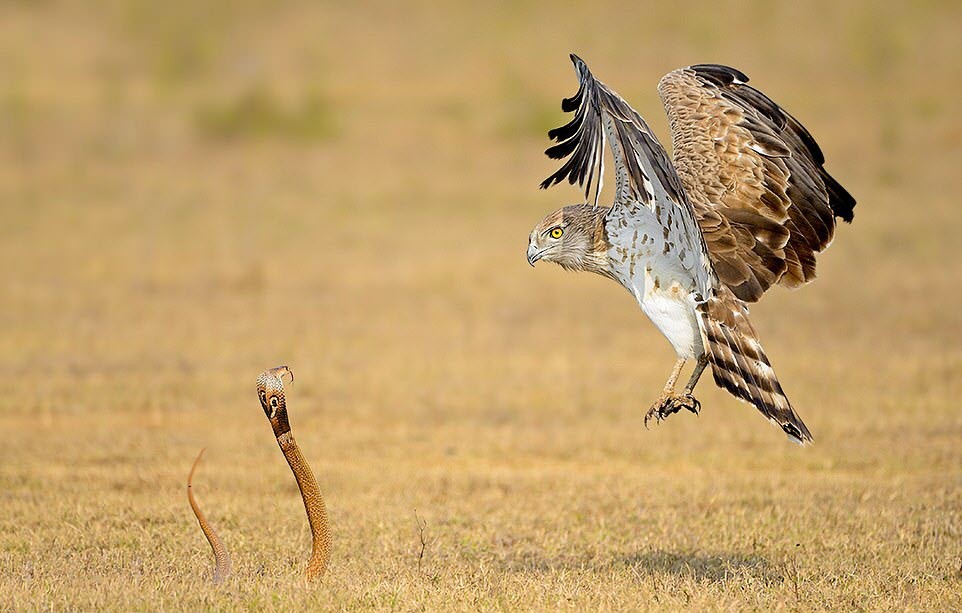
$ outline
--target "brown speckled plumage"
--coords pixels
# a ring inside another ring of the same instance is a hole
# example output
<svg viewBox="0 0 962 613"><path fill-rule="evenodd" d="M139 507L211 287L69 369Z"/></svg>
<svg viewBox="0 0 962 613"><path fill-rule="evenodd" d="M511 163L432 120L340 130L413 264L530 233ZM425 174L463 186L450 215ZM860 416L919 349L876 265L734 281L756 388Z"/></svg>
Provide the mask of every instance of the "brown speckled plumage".
<svg viewBox="0 0 962 613"><path fill-rule="evenodd" d="M824 156L812 136L794 117L747 83L747 76L729 67L704 63L671 72L660 81L659 92L668 114L674 150L670 159L644 120L619 95L595 78L581 58L571 55L580 84L576 94L562 102L562 110L575 114L569 123L548 132L556 143L545 151L549 157L566 161L540 185L543 189L564 181L584 187L587 201L594 185L594 203L565 207L543 219L529 236L528 262L551 261L568 269L592 271L616 280L635 296L645 313L672 344L679 358L664 391L647 416L660 420L683 407L696 413L700 405L691 394L705 365L711 363L716 383L756 408L798 443L811 442L809 430L791 407L747 317L746 302L756 302L772 284L796 287L815 278L815 255L828 246L835 232L836 218L851 222L855 200L824 168ZM612 206L597 206L604 172L604 144L611 149L616 187ZM696 358L696 367L682 395L673 389L684 362ZM570 216L562 237L551 235Z"/></svg>
<svg viewBox="0 0 962 613"><path fill-rule="evenodd" d="M672 160L694 209L716 271L721 281L741 300L755 302L774 283L796 288L815 278L815 255L829 245L834 234L836 216L851 222L855 200L824 170L824 156L814 139L798 121L762 93L748 85L748 77L734 69L716 65L698 65L671 72L660 80L658 90L668 115L672 138Z"/></svg>

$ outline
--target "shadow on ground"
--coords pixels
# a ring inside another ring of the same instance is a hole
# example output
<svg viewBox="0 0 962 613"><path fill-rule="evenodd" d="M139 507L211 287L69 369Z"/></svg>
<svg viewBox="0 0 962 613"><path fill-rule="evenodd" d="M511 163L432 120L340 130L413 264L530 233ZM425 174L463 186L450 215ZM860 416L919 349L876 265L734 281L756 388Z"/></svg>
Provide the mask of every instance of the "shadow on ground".
<svg viewBox="0 0 962 613"><path fill-rule="evenodd" d="M781 583L786 579L782 568L772 565L765 558L754 554L750 555L734 553L698 553L690 552L680 553L658 550L631 555L625 559L625 564L641 573L651 573L657 575L668 575L679 578L689 578L699 582L722 582L738 577L748 577L769 585Z"/></svg>
<svg viewBox="0 0 962 613"><path fill-rule="evenodd" d="M718 552L676 552L659 550L600 556L586 551L580 555L556 556L546 557L543 552L533 549L518 549L505 553L502 559L505 569L512 571L546 572L560 569L577 570L610 571L623 568L631 569L637 577L665 578L691 580L702 583L721 583L736 579L742 581L748 580L768 585L782 584L789 576L791 571L782 565L770 563L767 559L757 554Z"/></svg>

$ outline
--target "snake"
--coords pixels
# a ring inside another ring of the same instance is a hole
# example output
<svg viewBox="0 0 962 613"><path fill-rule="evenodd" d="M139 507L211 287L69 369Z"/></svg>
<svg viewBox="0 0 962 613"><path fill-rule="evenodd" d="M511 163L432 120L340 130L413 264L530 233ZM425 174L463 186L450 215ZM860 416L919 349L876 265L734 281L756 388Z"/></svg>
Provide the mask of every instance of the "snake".
<svg viewBox="0 0 962 613"><path fill-rule="evenodd" d="M326 506L317 482L292 433L287 411L282 379L285 375L289 375L293 384L293 374L287 366L279 366L263 372L257 379L257 390L261 405L270 423L278 444L293 473L302 497L312 535L312 552L308 562L306 574L309 580L317 579L325 573L330 559L332 540Z"/></svg>
<svg viewBox="0 0 962 613"><path fill-rule="evenodd" d="M278 366L262 373L256 380L258 398L274 433L277 443L293 474L301 494L312 535L312 548L305 575L308 580L320 579L325 573L330 560L332 541L329 520L324 499L310 466L301 451L292 433L285 398L283 378L288 375L292 384L294 379L293 373L288 366ZM225 547L198 507L191 491L191 483L194 471L203 451L195 461L188 478L188 497L193 511L211 547L215 558L214 583L219 584L225 580L231 569L230 557Z"/></svg>
<svg viewBox="0 0 962 613"><path fill-rule="evenodd" d="M199 506L192 491L192 482L195 471L206 449L201 449L196 458L190 470L187 481L187 495L190 506L213 552L215 559L215 566L212 579L214 585L221 585L231 573L232 565L229 553L223 542L209 523Z"/></svg>

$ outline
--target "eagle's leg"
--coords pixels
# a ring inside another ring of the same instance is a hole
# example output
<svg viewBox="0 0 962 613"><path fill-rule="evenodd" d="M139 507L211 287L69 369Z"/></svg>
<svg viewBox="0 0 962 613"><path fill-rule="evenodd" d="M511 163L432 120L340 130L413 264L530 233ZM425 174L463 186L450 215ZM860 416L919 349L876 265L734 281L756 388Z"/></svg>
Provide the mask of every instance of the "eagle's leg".
<svg viewBox="0 0 962 613"><path fill-rule="evenodd" d="M697 414L700 408L700 402L691 394L708 362L707 354L699 357L694 370L682 394L676 394L674 387L687 360L680 359L676 362L675 366L662 394L656 401L645 416L645 426L648 427L648 423L652 417L658 422L670 415L677 412L683 408L693 413Z"/></svg>
<svg viewBox="0 0 962 613"><path fill-rule="evenodd" d="M664 396L669 396L674 394L674 387L687 361L684 359L678 359L675 364L672 372L665 386L663 393Z"/></svg>
<svg viewBox="0 0 962 613"><path fill-rule="evenodd" d="M709 356L707 352L698 358L694 369L684 389L684 395L690 397L701 375L709 363ZM692 397L692 400L696 403L697 407L700 407L700 403Z"/></svg>

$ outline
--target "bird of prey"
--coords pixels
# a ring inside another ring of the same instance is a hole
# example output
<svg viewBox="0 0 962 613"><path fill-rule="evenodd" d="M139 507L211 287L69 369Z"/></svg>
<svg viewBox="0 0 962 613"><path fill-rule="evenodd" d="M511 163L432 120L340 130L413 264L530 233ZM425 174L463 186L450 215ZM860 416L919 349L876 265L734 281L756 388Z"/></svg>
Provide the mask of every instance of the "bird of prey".
<svg viewBox="0 0 962 613"><path fill-rule="evenodd" d="M662 78L657 89L668 115L673 151L671 159L638 113L614 91L595 78L580 57L570 55L580 82L577 94L562 101L562 110L575 113L572 121L547 133L557 144L545 150L550 159L566 159L562 167L541 184L542 189L564 181L584 187L586 203L564 207L546 216L529 234L528 262L551 261L569 270L590 271L612 279L628 290L675 350L678 358L664 390L644 418L659 421L683 408L697 414L700 404L692 392L704 369L710 363L716 384L754 407L798 444L810 443L813 437L787 398L749 320L746 303L756 302L773 284L796 288L815 278L815 256L832 242L837 218L851 223L855 199L825 170L823 152L802 124L760 91L747 84L749 80L741 71L721 65L703 64L675 70ZM616 190L611 206L599 206L607 142L614 162ZM694 369L682 393L675 392L676 382L688 360L695 360Z"/></svg>

